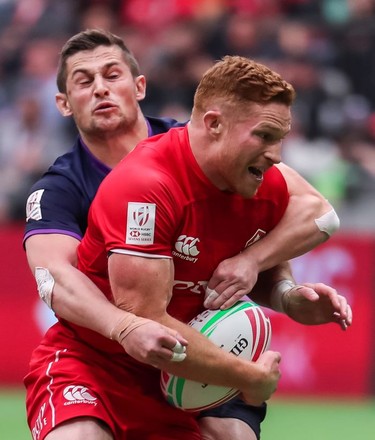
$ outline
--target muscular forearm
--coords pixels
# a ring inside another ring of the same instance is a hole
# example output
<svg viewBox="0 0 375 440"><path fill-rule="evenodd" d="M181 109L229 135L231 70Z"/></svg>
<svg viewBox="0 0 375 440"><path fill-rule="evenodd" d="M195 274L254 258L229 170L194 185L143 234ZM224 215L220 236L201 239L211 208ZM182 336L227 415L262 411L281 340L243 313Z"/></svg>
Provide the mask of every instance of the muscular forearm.
<svg viewBox="0 0 375 440"><path fill-rule="evenodd" d="M279 223L273 230L260 240L242 252L243 258L255 259L260 272L271 268L283 261L287 261L303 254L311 250L328 239L329 235L318 228L315 222L317 216L314 212L322 211L327 212L332 208L328 203L326 204L319 199L315 199L313 195L305 196L308 208L294 213L291 207L285 214ZM292 198L290 203L293 204Z"/></svg>
<svg viewBox="0 0 375 440"><path fill-rule="evenodd" d="M45 293L49 298L44 298L52 307L55 313L62 318L68 321L95 331L109 338L113 324L124 312L108 301L104 294L82 273L76 267L76 254L79 241L69 236L60 234L41 234L29 237L25 244L28 262L32 273L36 275L36 268L41 268L42 280L37 276L37 284L39 292L44 283L43 277L51 277L50 291Z"/></svg>
<svg viewBox="0 0 375 440"><path fill-rule="evenodd" d="M169 364L166 369L170 373L200 382L242 389L249 387L252 380L255 387L262 378L262 372L257 364L251 362L245 361L230 354L225 352L211 342L205 337L192 328L166 314L159 322L180 332L189 342L187 350L187 357L182 364Z"/></svg>
<svg viewBox="0 0 375 440"><path fill-rule="evenodd" d="M141 300L139 303L121 298L117 295L118 291L116 287L113 288L116 305L120 308L131 312L138 316L155 321L178 332L188 341L187 356L181 365L166 363L162 368L170 373L203 383L206 383L237 388L244 388L246 381L253 379L255 383L259 379L260 371L256 364L235 357L234 355L227 353L215 345L204 336L191 327L169 315L164 308L154 307L149 302L145 303ZM137 298L137 292L129 288L126 292L129 298ZM252 375L249 380L249 370L251 370Z"/></svg>
<svg viewBox="0 0 375 440"><path fill-rule="evenodd" d="M55 313L62 318L77 325L88 328L99 333L105 337L109 337L114 324L117 320L121 319L124 312L111 303L99 289L82 273L77 269L71 266L59 266L57 269L51 268L55 280L55 284L53 292L52 307Z"/></svg>
<svg viewBox="0 0 375 440"><path fill-rule="evenodd" d="M284 177L289 191L289 201L288 206L281 220L271 232L243 252L243 254L255 259L260 271L266 270L275 266L281 262L289 260L307 252L328 239L330 234L336 231L339 226L339 221L328 201L312 186L295 171L281 162L277 166ZM332 216L322 217L332 210Z"/></svg>

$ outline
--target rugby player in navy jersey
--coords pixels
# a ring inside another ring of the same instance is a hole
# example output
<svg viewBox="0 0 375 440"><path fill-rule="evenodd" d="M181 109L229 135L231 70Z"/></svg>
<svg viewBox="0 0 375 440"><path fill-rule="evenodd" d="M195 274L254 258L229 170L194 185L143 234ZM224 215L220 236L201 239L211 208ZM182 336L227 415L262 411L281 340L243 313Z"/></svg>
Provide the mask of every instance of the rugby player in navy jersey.
<svg viewBox="0 0 375 440"><path fill-rule="evenodd" d="M85 232L89 207L100 183L109 171L144 138L165 131L178 123L169 119L145 118L138 105L145 95L146 83L133 56L125 47L121 40L109 33L95 30L83 32L71 38L63 48L59 66L57 104L63 116L73 116L80 134L73 151L58 159L41 180L34 185L27 203L27 222L25 236L25 246L30 267L35 274L40 295L60 319L93 330L108 339L116 323L128 318L130 331L121 343L126 352L141 361L162 368L169 361L180 361L184 359L184 346L187 342L179 333L152 321L139 318L118 308L102 294L100 288L76 269L76 249ZM208 285L210 294L205 305L212 307L228 306L250 291L256 282L258 273L305 252L325 240L337 227L335 214L327 201L290 168L279 165L288 185L290 200L286 213L280 223L266 236L255 242L240 255L224 261L218 267ZM264 414L264 408L242 407L232 403L231 410L202 414L202 434L209 438L228 438L228 429L231 434L230 438L252 439L259 435L259 426ZM39 415L32 376L27 378L29 426L41 438L113 438L111 433L99 422L100 416L76 419L71 414L58 429L50 425L50 435L37 422ZM339 318L350 324L351 315L340 307ZM333 290L325 286L326 296L335 296ZM317 294L311 289L305 294L312 297Z"/></svg>

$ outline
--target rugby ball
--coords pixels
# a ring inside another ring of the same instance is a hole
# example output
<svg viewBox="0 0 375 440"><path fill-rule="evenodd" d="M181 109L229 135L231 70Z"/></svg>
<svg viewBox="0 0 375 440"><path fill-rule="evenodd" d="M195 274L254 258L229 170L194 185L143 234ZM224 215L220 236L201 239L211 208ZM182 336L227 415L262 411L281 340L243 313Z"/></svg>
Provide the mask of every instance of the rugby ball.
<svg viewBox="0 0 375 440"><path fill-rule="evenodd" d="M271 338L271 326L270 321L259 306L249 301L240 301L227 310L206 310L190 321L189 325L196 329L214 343L226 351L245 359L256 361L261 354L268 349ZM217 406L231 399L239 394L238 390L232 388L200 383L172 375L162 370L160 383L163 395L171 405L186 411L199 411Z"/></svg>

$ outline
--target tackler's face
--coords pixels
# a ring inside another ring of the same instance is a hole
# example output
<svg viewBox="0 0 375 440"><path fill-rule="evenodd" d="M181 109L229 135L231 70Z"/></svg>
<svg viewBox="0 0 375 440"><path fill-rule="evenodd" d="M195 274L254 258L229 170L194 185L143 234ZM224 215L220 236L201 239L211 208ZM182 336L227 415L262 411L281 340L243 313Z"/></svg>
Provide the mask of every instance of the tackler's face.
<svg viewBox="0 0 375 440"><path fill-rule="evenodd" d="M80 132L97 135L104 134L108 135L133 124L136 119L139 109L138 102L145 97L145 80L143 76L133 77L120 48L116 46L100 46L92 50L87 50L76 53L67 60L67 84L64 104L62 113L66 116L72 115Z"/></svg>
<svg viewBox="0 0 375 440"><path fill-rule="evenodd" d="M224 127L217 151L215 163L218 179L221 183L221 189L237 193L246 198L253 197L262 183L265 172L271 167L281 161L281 153L282 139L290 132L291 122L291 116L290 107L282 103L273 102L265 104L252 103L241 116L237 114L229 115L224 121Z"/></svg>

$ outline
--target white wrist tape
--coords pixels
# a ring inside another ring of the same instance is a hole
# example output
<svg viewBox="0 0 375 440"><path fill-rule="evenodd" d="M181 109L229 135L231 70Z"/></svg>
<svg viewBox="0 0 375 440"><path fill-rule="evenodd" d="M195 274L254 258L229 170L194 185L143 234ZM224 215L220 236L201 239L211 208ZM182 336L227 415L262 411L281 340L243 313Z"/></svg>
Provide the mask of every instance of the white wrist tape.
<svg viewBox="0 0 375 440"><path fill-rule="evenodd" d="M334 209L332 207L332 209L315 220L315 222L318 227L320 231L324 232L330 236L339 229L340 225L340 220L336 213Z"/></svg>
<svg viewBox="0 0 375 440"><path fill-rule="evenodd" d="M219 297L219 294L214 290L207 287L206 289L204 303L204 307L209 308L214 301Z"/></svg>
<svg viewBox="0 0 375 440"><path fill-rule="evenodd" d="M276 283L273 288L271 293L270 300L270 305L273 310L278 312L285 313L285 308L283 302L283 298L285 294L293 288L297 286L292 280L285 279Z"/></svg>
<svg viewBox="0 0 375 440"><path fill-rule="evenodd" d="M35 267L35 277L37 285L38 292L40 297L47 305L52 310L52 300L53 290L55 283L55 281L48 269L41 267Z"/></svg>

